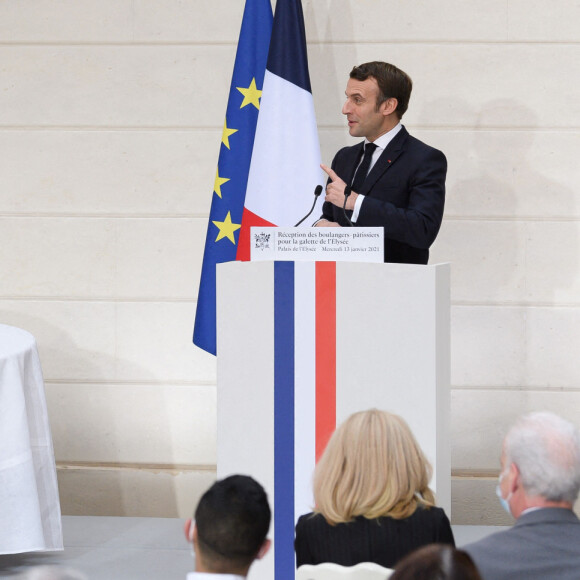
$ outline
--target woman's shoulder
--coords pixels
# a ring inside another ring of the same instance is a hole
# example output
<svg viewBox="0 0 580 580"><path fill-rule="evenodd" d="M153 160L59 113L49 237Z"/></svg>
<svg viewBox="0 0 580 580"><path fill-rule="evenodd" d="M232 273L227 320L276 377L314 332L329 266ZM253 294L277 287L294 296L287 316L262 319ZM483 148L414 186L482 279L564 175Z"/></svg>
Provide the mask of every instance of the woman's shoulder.
<svg viewBox="0 0 580 580"><path fill-rule="evenodd" d="M416 510L409 517L417 520L424 521L431 521L435 522L448 521L448 519L443 508L435 506L427 506L419 504Z"/></svg>
<svg viewBox="0 0 580 580"><path fill-rule="evenodd" d="M353 530L360 527L364 527L375 524L377 520L375 519L368 519L363 516L356 516L351 521L333 524L329 523L323 514L315 512L310 512L299 517L296 526L297 532L306 530L315 532L321 530L336 530L332 533L340 533L341 530Z"/></svg>
<svg viewBox="0 0 580 580"><path fill-rule="evenodd" d="M295 528L314 527L325 525L329 525L322 514L314 512L310 512L299 517Z"/></svg>
<svg viewBox="0 0 580 580"><path fill-rule="evenodd" d="M438 507L435 505L426 505L421 503L417 505L417 509L413 513L412 515L415 515L420 518L436 518L447 517L443 508Z"/></svg>

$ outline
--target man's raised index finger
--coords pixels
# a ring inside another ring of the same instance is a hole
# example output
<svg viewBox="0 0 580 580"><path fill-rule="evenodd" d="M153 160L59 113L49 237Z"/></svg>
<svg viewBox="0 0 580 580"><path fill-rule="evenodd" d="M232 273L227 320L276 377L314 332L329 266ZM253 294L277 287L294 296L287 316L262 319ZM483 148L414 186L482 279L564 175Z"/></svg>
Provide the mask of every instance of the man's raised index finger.
<svg viewBox="0 0 580 580"><path fill-rule="evenodd" d="M338 177L334 170L333 170L329 167L323 164L319 165L325 173L329 176L332 181L333 181L339 178Z"/></svg>

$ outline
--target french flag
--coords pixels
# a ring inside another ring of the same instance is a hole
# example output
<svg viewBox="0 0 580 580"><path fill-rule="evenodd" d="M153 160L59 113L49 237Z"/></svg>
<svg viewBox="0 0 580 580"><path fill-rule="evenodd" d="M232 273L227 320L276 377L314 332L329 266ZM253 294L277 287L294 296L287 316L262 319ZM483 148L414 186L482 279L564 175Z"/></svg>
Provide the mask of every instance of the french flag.
<svg viewBox="0 0 580 580"><path fill-rule="evenodd" d="M250 227L255 226L288 226L297 223L310 207L316 186L325 182L320 166L321 158L309 73L302 4L300 0L278 0L276 6L251 163L249 173L236 260L250 260ZM322 212L314 210L314 220Z"/></svg>

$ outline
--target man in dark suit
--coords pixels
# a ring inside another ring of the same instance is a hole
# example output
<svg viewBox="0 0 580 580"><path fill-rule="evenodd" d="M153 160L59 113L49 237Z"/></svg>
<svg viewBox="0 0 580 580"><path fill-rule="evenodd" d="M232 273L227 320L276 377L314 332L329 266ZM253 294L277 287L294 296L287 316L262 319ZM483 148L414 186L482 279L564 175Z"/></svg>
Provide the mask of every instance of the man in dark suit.
<svg viewBox="0 0 580 580"><path fill-rule="evenodd" d="M345 188L352 190L346 201L347 216L356 227L385 227L385 262L428 264L429 248L437 236L443 216L447 163L443 153L410 136L400 121L407 108L412 88L412 82L408 75L393 65L383 62L371 62L352 68L346 90L346 101L341 112L347 117L350 135L365 138L364 142L342 149L336 154L331 167L321 166L329 177L322 217L315 225L319 227L333 227L349 225L342 208L345 201Z"/></svg>
<svg viewBox="0 0 580 580"><path fill-rule="evenodd" d="M580 577L580 521L572 510L580 488L580 433L572 424L551 413L533 413L520 419L508 433L504 440L499 481L496 492L503 506L517 520L513 528L493 534L464 548L477 565L483 580L541 579L576 580Z"/></svg>

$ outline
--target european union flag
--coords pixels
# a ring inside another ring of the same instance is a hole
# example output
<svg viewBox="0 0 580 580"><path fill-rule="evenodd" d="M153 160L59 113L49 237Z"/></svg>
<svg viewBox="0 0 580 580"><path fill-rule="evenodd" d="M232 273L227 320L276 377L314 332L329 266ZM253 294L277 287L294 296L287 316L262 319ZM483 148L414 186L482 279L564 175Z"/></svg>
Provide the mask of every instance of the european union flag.
<svg viewBox="0 0 580 580"><path fill-rule="evenodd" d="M224 125L207 232L196 313L193 343L206 351L216 355L216 264L236 260L239 231L241 225L249 171L267 59L273 19L270 0L246 0Z"/></svg>

